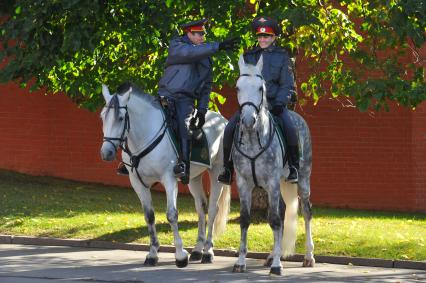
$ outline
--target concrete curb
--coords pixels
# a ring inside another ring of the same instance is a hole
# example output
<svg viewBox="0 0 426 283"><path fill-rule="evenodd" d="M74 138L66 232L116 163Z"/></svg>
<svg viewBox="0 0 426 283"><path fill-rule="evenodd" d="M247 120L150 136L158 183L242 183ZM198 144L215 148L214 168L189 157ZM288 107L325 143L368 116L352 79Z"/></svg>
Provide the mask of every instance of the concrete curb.
<svg viewBox="0 0 426 283"><path fill-rule="evenodd" d="M65 246L90 248L116 249L142 251L149 251L149 245L129 243L123 243L95 240L69 239L65 239L42 237L19 236L7 235L0 235L0 244L14 244L33 245L56 246ZM408 261L366 258L335 256L326 256L316 255L315 259L317 263L324 263L346 265L351 265L375 267L413 269L426 270L426 261ZM234 250L214 249L215 255L219 256L234 257L238 257L238 251ZM247 255L248 258L261 259L266 259L269 253L261 252L249 252ZM301 254L297 254L282 260L296 262L302 262L305 256ZM164 252L173 253L176 249L172 246L161 245L159 251ZM192 248L185 248L191 253Z"/></svg>

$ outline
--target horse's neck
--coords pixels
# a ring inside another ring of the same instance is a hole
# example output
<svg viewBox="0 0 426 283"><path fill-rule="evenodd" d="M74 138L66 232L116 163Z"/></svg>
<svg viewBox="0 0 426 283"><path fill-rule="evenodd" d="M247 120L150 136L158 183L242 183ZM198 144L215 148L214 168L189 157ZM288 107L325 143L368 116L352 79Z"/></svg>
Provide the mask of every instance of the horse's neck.
<svg viewBox="0 0 426 283"><path fill-rule="evenodd" d="M164 118L160 109L153 106L149 102L142 99L138 97L133 97L129 102L128 107L130 123L130 129L128 135L128 144L129 148L132 152L136 152L141 150L147 146L149 142L151 142L159 131L164 121Z"/></svg>

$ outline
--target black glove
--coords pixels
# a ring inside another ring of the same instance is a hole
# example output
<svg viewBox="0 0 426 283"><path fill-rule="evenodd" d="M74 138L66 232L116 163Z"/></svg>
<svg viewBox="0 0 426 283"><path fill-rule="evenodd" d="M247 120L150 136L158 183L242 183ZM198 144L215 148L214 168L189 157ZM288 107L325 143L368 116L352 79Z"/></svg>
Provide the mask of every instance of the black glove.
<svg viewBox="0 0 426 283"><path fill-rule="evenodd" d="M219 43L219 50L234 50L238 49L239 45L238 47L240 41L240 37L236 37L234 38L226 39L223 41Z"/></svg>
<svg viewBox="0 0 426 283"><path fill-rule="evenodd" d="M274 105L271 111L272 114L276 116L279 116L284 110L284 105Z"/></svg>
<svg viewBox="0 0 426 283"><path fill-rule="evenodd" d="M195 116L192 118L190 123L190 127L192 130L196 130L201 129L205 122L205 114L199 111L197 111Z"/></svg>

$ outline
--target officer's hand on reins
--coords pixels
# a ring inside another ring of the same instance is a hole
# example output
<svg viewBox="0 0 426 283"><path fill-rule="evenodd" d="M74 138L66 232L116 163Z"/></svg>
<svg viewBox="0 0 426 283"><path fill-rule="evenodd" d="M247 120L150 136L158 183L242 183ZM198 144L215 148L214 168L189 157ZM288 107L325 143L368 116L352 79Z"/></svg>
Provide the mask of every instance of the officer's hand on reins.
<svg viewBox="0 0 426 283"><path fill-rule="evenodd" d="M196 126L197 129L201 129L205 122L205 114L204 114L199 111L198 111L195 117L196 121L197 121L195 126Z"/></svg>
<svg viewBox="0 0 426 283"><path fill-rule="evenodd" d="M240 37L235 37L233 38L225 39L225 40L219 43L219 50L234 50L238 49L240 41Z"/></svg>
<svg viewBox="0 0 426 283"><path fill-rule="evenodd" d="M190 129L192 130L196 130L201 129L205 122L205 114L204 114L198 110L192 118L190 122Z"/></svg>

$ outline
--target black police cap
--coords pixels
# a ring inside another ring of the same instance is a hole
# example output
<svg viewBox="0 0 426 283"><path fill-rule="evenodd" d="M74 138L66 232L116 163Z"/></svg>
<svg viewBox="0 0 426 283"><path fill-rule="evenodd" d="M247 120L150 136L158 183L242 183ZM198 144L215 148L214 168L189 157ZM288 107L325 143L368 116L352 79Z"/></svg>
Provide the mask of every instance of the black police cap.
<svg viewBox="0 0 426 283"><path fill-rule="evenodd" d="M272 28L272 29L277 36L281 34L281 29L278 24L276 20L272 18L264 16L259 16L255 18L254 18L252 22L252 28L254 33L259 33L258 30L259 28L264 27L268 27Z"/></svg>
<svg viewBox="0 0 426 283"><path fill-rule="evenodd" d="M208 20L204 18L204 19L193 21L183 24L180 25L180 27L184 29L194 26L204 26L205 24Z"/></svg>

